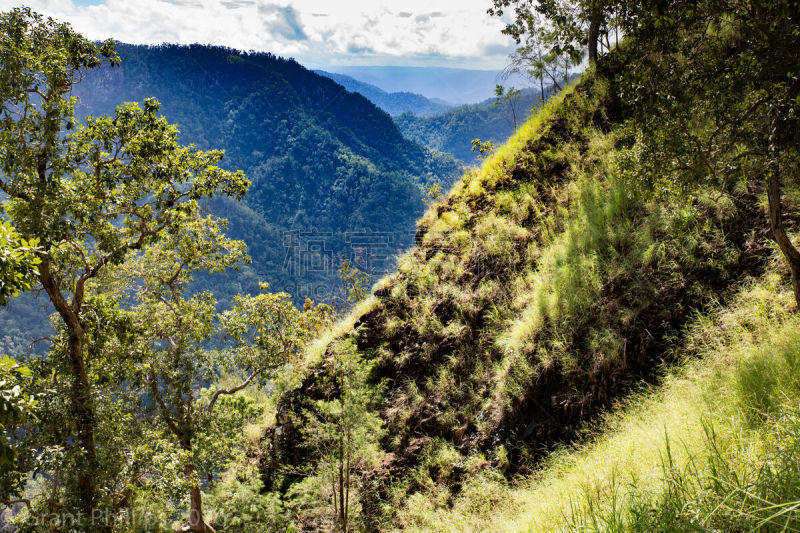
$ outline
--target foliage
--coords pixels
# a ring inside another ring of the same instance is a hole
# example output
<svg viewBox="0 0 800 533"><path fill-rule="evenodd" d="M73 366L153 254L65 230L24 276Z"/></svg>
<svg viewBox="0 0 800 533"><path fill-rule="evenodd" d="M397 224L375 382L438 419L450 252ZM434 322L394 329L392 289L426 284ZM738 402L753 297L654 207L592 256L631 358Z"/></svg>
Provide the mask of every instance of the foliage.
<svg viewBox="0 0 800 533"><path fill-rule="evenodd" d="M627 1L601 0L582 0L576 1L554 0L494 0L488 12L491 16L503 17L506 9L513 8L513 17L502 32L512 37L518 45L525 41L524 49L536 46L540 59L544 56L544 64L553 64L556 59L565 57L575 65L581 62L584 47L588 52L590 62L596 62L598 54L598 45L602 46L604 37L609 48L608 36L612 27L616 13L627 8Z"/></svg>
<svg viewBox="0 0 800 533"><path fill-rule="evenodd" d="M625 46L616 61L629 61L633 54L649 57L641 69L626 69L617 79L621 96L629 107L632 125L641 132L644 164L654 164L664 169L664 174L677 183L701 183L707 186L730 187L752 176L760 176L759 188L766 185L771 234L784 255L789 267L797 301L800 306L800 253L789 237L784 219L786 207L781 198L783 186L797 183L800 139L800 62L790 51L800 44L797 30L799 4L792 0L765 2L754 0L746 2L674 2L668 12L656 7L639 9L626 24L632 39L641 44L635 52ZM682 68L673 68L680 61Z"/></svg>
<svg viewBox="0 0 800 533"><path fill-rule="evenodd" d="M208 528L203 515L200 476L211 478L235 458L243 426L259 417L260 409L238 393L269 378L269 372L283 367L296 358L308 338L319 329L323 308L297 311L287 293L268 294L268 284L262 284L262 294L235 296L233 308L217 315L213 296L206 292L187 294L188 288L196 272L221 272L236 265L246 257L244 243L226 238L222 231L224 223L211 217L184 220L182 227L125 264L123 292L135 291L135 307L131 310L142 359L133 369L134 382L142 387L142 408L147 411L150 405L162 426L184 453L184 481L189 487L191 505L187 522L189 531L204 531ZM205 386L220 381L221 373L244 375L234 386ZM222 337L227 345L215 350L208 345Z"/></svg>
<svg viewBox="0 0 800 533"><path fill-rule="evenodd" d="M142 107L132 102L118 107L112 116L89 117L80 123L75 116L76 99L69 93L87 69L99 67L105 60L114 65L119 61L111 42L95 45L65 25L43 17L23 7L0 15L3 39L0 67L4 74L0 89L0 158L3 170L0 187L6 199L2 207L18 233L28 242L38 238L38 279L58 315L60 334L48 356L58 380L71 380L65 398L63 426L52 435L44 454L58 446L64 478L55 483L66 491L49 499L50 512L61 506L88 518L101 506L112 506L113 499L105 490L119 466L101 465L105 457L114 457L115 434L103 434L94 382L106 382L97 372L106 362L103 351L123 333L124 324L113 298L91 294L91 284L109 269L122 263L130 252L156 242L167 232L176 230L185 216L199 209L199 202L219 194L241 199L249 185L240 172L228 172L216 166L223 156L221 151L204 152L178 144L177 129L158 114L159 103L147 99ZM99 437L111 439L98 445ZM65 426L72 435L62 435Z"/></svg>
<svg viewBox="0 0 800 533"><path fill-rule="evenodd" d="M346 260L341 265L339 271L340 278L345 285L348 295L347 301L355 303L362 301L369 294L369 284L370 278L368 274L359 270L358 267L353 265L350 260Z"/></svg>
<svg viewBox="0 0 800 533"><path fill-rule="evenodd" d="M16 448L17 444L14 436L18 431L21 424L35 418L35 413L37 402L27 391L26 382L31 373L30 369L5 356L0 359L0 466L2 470L0 477L0 501L18 493L22 487L23 482L16 468L17 452Z"/></svg>
<svg viewBox="0 0 800 533"><path fill-rule="evenodd" d="M477 138L472 140L472 152L478 152L478 158L482 159L489 156L494 152L496 148L495 144L491 141L483 141Z"/></svg>
<svg viewBox="0 0 800 533"><path fill-rule="evenodd" d="M22 291L29 290L35 282L35 268L40 262L35 254L38 239L34 238L29 241L20 238L9 222L0 221L0 306L6 305L10 299L16 296Z"/></svg>
<svg viewBox="0 0 800 533"><path fill-rule="evenodd" d="M441 184L438 182L436 182L428 188L427 191L428 202L436 202L440 201L443 197L443 190Z"/></svg>
<svg viewBox="0 0 800 533"><path fill-rule="evenodd" d="M511 114L513 127L513 130L516 131L518 124L518 104L521 93L521 90L510 87L507 89L501 85L497 85L495 91L495 100L493 104L495 106L502 106L507 107Z"/></svg>
<svg viewBox="0 0 800 533"><path fill-rule="evenodd" d="M244 533L259 533L287 531L290 524L287 514L278 495L266 492L255 468L237 470L235 474L217 484L208 499L209 505L213 510L213 520L217 532Z"/></svg>
<svg viewBox="0 0 800 533"><path fill-rule="evenodd" d="M356 469L363 469L374 463L379 455L378 443L382 433L382 420L370 409L379 393L378 389L368 383L369 363L361 358L351 341L344 341L332 349L328 379L336 390L335 398L317 401L312 412L307 413L304 431L318 461L311 477L293 491L302 497L294 505L301 508L300 514L311 514L317 522L327 520L339 531L345 532L359 529L359 492L361 488ZM324 500L325 508L319 508Z"/></svg>

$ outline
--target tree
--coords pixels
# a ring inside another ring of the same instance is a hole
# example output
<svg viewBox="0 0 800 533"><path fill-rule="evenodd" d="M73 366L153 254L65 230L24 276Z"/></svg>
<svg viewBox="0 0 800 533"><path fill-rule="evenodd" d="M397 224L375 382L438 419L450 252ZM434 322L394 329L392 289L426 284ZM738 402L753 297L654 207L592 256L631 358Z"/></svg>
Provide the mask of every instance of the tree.
<svg viewBox="0 0 800 533"><path fill-rule="evenodd" d="M224 223L211 217L186 220L180 228L126 264L127 287L135 289L137 306L133 309L141 357L137 375L147 393L142 399L143 405L153 405L157 417L183 453L185 481L189 487L189 512L185 531L202 532L213 530L204 518L198 464L198 439L213 426L221 400L269 378L271 372L291 362L320 324L323 307L310 308L303 312L297 310L286 293L267 293L268 285L262 284L263 293L251 296L237 295L231 309L221 314L215 312L216 301L210 293L188 293L194 274L200 271L215 273L235 266L246 257L244 243L226 238L223 233ZM242 376L238 383L229 387L207 386L218 382L222 373Z"/></svg>
<svg viewBox="0 0 800 533"><path fill-rule="evenodd" d="M496 148L495 144L491 141L483 141L477 138L471 141L472 147L472 152L478 152L479 159L483 159L494 153Z"/></svg>
<svg viewBox="0 0 800 533"><path fill-rule="evenodd" d="M25 240L40 238L37 269L40 284L64 325L68 350L52 354L66 359L70 380L70 422L75 428L74 445L77 482L76 507L85 516L91 516L99 499L100 476L96 448L91 346L94 336L87 336L88 311L87 286L109 268L120 264L131 251L139 250L180 226L186 215L198 209L198 201L219 193L241 199L248 185L242 174L223 171L216 166L223 154L218 151L203 152L177 144L177 128L158 115L159 105L153 100L118 107L113 116L91 117L80 125L74 115L75 99L68 96L74 84L79 82L83 72L104 62L119 63L111 41L97 46L65 25L43 17L24 7L0 15L0 70L4 73L0 82L0 189L9 198L3 206L16 229Z"/></svg>
<svg viewBox="0 0 800 533"><path fill-rule="evenodd" d="M507 89L501 85L496 85L495 92L495 99L494 106L506 105L508 107L511 114L514 131L516 131L518 123L517 122L517 107L519 98L521 91L512 87Z"/></svg>
<svg viewBox="0 0 800 533"><path fill-rule="evenodd" d="M607 38L610 30L608 24L625 0L493 0L492 6L488 11L491 16L504 17L506 9L513 8L514 18L502 31L516 40L517 45L525 43L517 52L533 60L531 52L535 53L540 69L547 64L551 64L558 58L569 58L574 62L583 56L583 48L587 51L590 64L596 63L598 56L598 46L602 46L602 37Z"/></svg>
<svg viewBox="0 0 800 533"><path fill-rule="evenodd" d="M363 360L350 339L339 342L332 349L327 367L326 382L335 393L331 399L317 401L313 412L306 413L307 424L305 428L306 436L313 445L320 460L316 469L314 480L319 481L322 489L329 489L327 493L336 529L344 533L351 530L356 516L356 494L359 487L353 472L358 468L363 469L374 462L380 454L378 444L383 433L381 418L371 408L381 389L372 385L368 381L370 366L367 361Z"/></svg>
<svg viewBox="0 0 800 533"><path fill-rule="evenodd" d="M441 201L444 197L443 189L440 182L436 181L430 187L426 187L426 204L429 206Z"/></svg>
<svg viewBox="0 0 800 533"><path fill-rule="evenodd" d="M796 0L761 1L707 0L701 1L675 0L665 5L655 2L644 2L628 7L624 28L637 47L623 47L615 61L636 61L637 69L624 69L615 81L632 123L641 133L645 160L641 166L661 169L663 174L683 184L720 184L729 188L741 180L766 189L771 233L789 268L795 299L800 307L800 252L787 233L781 189L789 183L797 184L800 176L800 60L794 51L800 46L800 3Z"/></svg>
<svg viewBox="0 0 800 533"><path fill-rule="evenodd" d="M366 298L369 293L369 285L370 277L367 273L363 272L349 260L342 261L339 271L339 276L341 280L345 285L348 295L347 302L356 303Z"/></svg>

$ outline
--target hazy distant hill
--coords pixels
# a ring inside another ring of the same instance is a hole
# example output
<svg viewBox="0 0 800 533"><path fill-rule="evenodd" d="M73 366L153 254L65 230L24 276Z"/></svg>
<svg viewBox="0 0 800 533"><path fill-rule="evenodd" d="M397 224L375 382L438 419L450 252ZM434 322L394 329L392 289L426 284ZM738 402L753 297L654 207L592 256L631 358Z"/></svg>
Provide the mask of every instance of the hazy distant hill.
<svg viewBox="0 0 800 533"><path fill-rule="evenodd" d="M350 76L342 74L331 73L319 70L313 72L334 80L351 92L359 93L382 109L393 115L398 115L409 111L421 116L425 116L443 112L454 107L446 102L436 99L431 100L421 95L409 92L387 92L374 85L361 82Z"/></svg>
<svg viewBox="0 0 800 533"><path fill-rule="evenodd" d="M452 154L464 163L474 163L477 159L477 154L472 151L471 141L476 138L492 141L499 145L505 142L512 135L514 128L513 115L507 104L494 105L495 99L491 98L479 104L462 106L437 115L424 117L406 113L395 117L395 122L406 137L438 150ZM541 92L535 89L523 89L515 103L518 124L522 124L541 103Z"/></svg>
<svg viewBox="0 0 800 533"><path fill-rule="evenodd" d="M499 71L471 70L433 67L356 66L358 67L329 67L328 70L355 78L361 82L374 85L387 92L410 92L422 95L429 99L439 99L456 105L477 103L491 97L497 84L520 87L530 87L530 81L516 76L503 81Z"/></svg>

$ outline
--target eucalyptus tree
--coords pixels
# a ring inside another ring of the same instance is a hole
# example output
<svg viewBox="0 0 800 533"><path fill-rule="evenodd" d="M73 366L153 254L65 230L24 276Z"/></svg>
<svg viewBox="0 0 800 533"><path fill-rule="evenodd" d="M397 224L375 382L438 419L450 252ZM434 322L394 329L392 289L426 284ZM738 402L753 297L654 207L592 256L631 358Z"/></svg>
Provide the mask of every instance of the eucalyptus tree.
<svg viewBox="0 0 800 533"><path fill-rule="evenodd" d="M92 303L86 297L91 283L104 273L122 263L130 252L141 249L180 227L188 214L198 210L198 201L220 194L241 198L249 186L242 174L225 171L216 166L223 154L219 151L204 152L178 144L177 129L159 115L159 103L149 99L142 106L132 103L119 106L112 116L90 117L82 124L75 117L76 99L69 94L87 70L107 62L114 66L120 61L111 42L96 45L73 30L69 25L46 19L26 7L0 14L0 141L0 189L6 198L2 208L23 239L39 239L36 268L39 282L63 325L67 349L51 351L54 370L66 369L69 382L68 422L75 431L70 440L75 467L77 511L89 517L100 502L100 474L96 444L93 381L99 378L93 371L92 344L98 336L86 334Z"/></svg>
<svg viewBox="0 0 800 533"><path fill-rule="evenodd" d="M247 258L244 243L228 239L223 232L224 223L211 217L188 220L180 228L127 263L123 270L135 295L136 306L131 310L140 354L137 376L147 392L143 404L153 406L157 419L182 452L185 480L189 488L189 512L184 530L202 532L211 530L204 517L198 463L198 442L225 439L226 435L207 436L223 400L269 379L271 372L290 363L300 352L304 344L320 326L326 308L309 306L302 311L295 308L288 293L267 293L268 285L261 284L263 292L255 295L236 295L231 309L218 315L214 296L209 293L189 293L189 288L195 274L201 271L213 273L234 267ZM224 376L229 377L224 386L218 384ZM241 377L229 385L232 375Z"/></svg>

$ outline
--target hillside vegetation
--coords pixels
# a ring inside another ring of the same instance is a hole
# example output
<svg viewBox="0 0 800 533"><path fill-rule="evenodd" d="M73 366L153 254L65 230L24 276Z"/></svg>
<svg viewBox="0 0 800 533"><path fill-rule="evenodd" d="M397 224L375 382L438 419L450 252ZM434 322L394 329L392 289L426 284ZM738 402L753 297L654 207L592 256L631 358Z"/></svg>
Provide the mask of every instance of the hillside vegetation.
<svg viewBox="0 0 800 533"><path fill-rule="evenodd" d="M433 149L452 154L461 161L470 164L479 163L479 154L472 151L472 140L476 138L502 145L514 132L516 119L520 124L529 118L542 103L540 90L534 89L522 89L519 95L510 102L499 102L494 97L477 104L467 105L428 116L410 113L403 113L395 117L395 121L404 136Z"/></svg>
<svg viewBox="0 0 800 533"><path fill-rule="evenodd" d="M90 71L73 92L80 98L79 115L108 113L121 101L139 101L152 97L159 99L164 117L180 126L181 140L204 148L213 147L225 150L224 168L243 169L252 183L247 199L243 203L215 202L211 211L230 221L228 234L247 243L253 263L223 288L217 280L214 292L225 299L238 290L257 291L257 280L266 278L275 288L289 290L301 304L306 295L316 300L331 298L338 283L336 272L339 262L353 256L353 247L347 241L347 232L369 231L389 234L378 253L389 258L412 241L414 223L424 210L425 187L439 181L449 185L460 169L453 159L404 139L389 115L364 98L290 60L263 53L249 54L219 47L166 45L153 47L116 44L122 63L117 67L106 66ZM308 269L286 262L294 244L301 253L323 239L326 250L314 261L336 262L332 267ZM373 275L392 267L388 260L372 261ZM294 239L288 231L306 235Z"/></svg>
<svg viewBox="0 0 800 533"><path fill-rule="evenodd" d="M799 220L794 173L783 181L782 227L769 222L759 128L770 119L753 115L763 94L785 97L784 70L796 88L796 62L775 67L764 49L744 44L758 29L748 28L745 7L734 18L687 8L682 19L668 21L687 36L670 50L666 33L646 48L634 36L540 110L478 169L467 173L419 222L415 246L351 316L315 345L305 377L285 383L258 462L266 490L278 493L301 529L327 529L348 520L330 500L345 492L319 470L337 463L305 426L329 416L321 406L361 390L363 410L382 419L384 430L362 444L372 450L352 456L359 477L352 487L352 512L362 529L577 531L794 530L800 518L797 451L797 321L784 254L770 239ZM672 73L684 82L679 105L653 73L666 73L690 45L703 63ZM759 65L749 77L697 87L722 65L746 65L743 56ZM769 136L773 152L794 169L796 140L788 129L784 137ZM354 357L366 377L355 385L340 378ZM715 122L717 90L725 95L725 118ZM758 5L763 17L783 17L788 11ZM716 153L691 148L715 142ZM645 70L640 63L641 54L653 54ZM643 37L654 27L642 21ZM725 122L738 111L741 121Z"/></svg>
<svg viewBox="0 0 800 533"><path fill-rule="evenodd" d="M588 55L587 71L542 105L476 168L448 187L452 163L404 138L386 113L333 82L276 57L204 47L125 48L132 70L110 71L120 60L113 42L96 43L23 7L1 14L0 144L2 205L0 303L34 290L56 315L42 354L0 359L0 525L38 533L340 531L800 531L800 60L800 0L493 0L489 14L503 19L531 73L568 69ZM253 274L275 272L278 251L252 248L253 268L216 285L208 278L247 264L248 246L225 235L228 215L232 234L272 246L283 229L318 221L334 235L358 224L408 225L424 201L428 205L395 268L375 284L348 263L339 271L353 309L345 316L300 294L273 293ZM181 134L154 100L118 105L109 116L76 116L75 105L110 105L117 95L151 90L166 87L164 112L186 122ZM186 102L182 95L210 85L230 97L221 110L214 95ZM202 144L234 142L224 169L222 151L181 144L188 131ZM79 78L92 90L83 101L68 96Z"/></svg>

